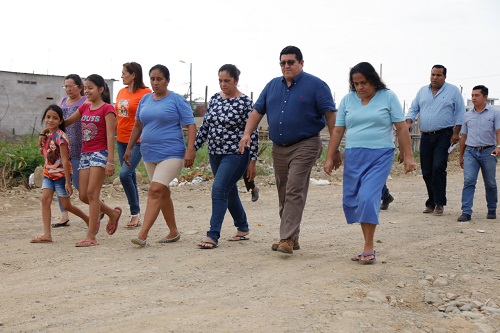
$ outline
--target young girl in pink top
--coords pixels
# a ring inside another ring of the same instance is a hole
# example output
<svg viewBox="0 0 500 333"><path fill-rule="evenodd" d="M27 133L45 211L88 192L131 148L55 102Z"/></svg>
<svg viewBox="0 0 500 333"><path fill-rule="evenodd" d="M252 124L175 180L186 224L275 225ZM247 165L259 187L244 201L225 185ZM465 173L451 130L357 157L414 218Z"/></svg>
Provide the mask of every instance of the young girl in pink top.
<svg viewBox="0 0 500 333"><path fill-rule="evenodd" d="M84 85L84 91L88 102L79 107L77 111L64 122L67 127L80 119L82 126L82 153L79 168L79 199L89 205L89 227L86 237L74 245L78 247L86 247L98 245L96 238L100 224L100 211L110 217L106 229L108 235L113 235L117 229L122 210L120 207L111 208L100 200L100 192L106 176L111 176L115 173L114 158L114 139L116 124L116 116L114 107L110 103L109 89L103 78L95 73L86 78Z"/></svg>
<svg viewBox="0 0 500 333"><path fill-rule="evenodd" d="M56 192L63 208L83 219L88 226L89 217L79 208L71 204L70 197L73 192L70 178L71 172L71 165L69 161L70 152L68 139L66 135L62 109L56 105L50 105L44 112L42 119L48 130L48 134L39 134L46 138L41 147L41 151L45 158L44 171L44 175L42 183L42 213L44 229L44 235L32 238L31 243L52 243L51 228L51 205L54 192Z"/></svg>

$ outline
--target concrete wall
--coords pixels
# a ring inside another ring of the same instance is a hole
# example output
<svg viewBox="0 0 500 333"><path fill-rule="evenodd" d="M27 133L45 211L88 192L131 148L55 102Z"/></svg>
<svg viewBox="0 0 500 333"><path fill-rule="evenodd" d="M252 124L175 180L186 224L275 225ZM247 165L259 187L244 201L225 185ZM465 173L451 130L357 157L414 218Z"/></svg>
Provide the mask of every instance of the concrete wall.
<svg viewBox="0 0 500 333"><path fill-rule="evenodd" d="M0 71L0 137L11 137L15 135L19 135L30 134L34 131L38 131L42 128L41 121L42 114L46 107L51 104L56 104L66 95L63 87L64 83L64 76L47 75L23 73ZM113 89L113 80L106 80L110 90L111 96L114 96Z"/></svg>

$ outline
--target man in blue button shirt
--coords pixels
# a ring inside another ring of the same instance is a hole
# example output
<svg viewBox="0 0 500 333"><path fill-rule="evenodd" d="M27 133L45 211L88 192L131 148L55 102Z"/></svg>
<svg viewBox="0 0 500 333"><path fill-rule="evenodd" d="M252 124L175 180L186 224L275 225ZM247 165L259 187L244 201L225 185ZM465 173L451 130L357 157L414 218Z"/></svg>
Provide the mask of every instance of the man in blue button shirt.
<svg viewBox="0 0 500 333"><path fill-rule="evenodd" d="M279 215L281 220L280 231L280 242L273 244L270 248L284 253L291 254L300 248L298 241L302 216L307 197L311 171L322 151L322 144L319 133L325 126L325 118L331 135L335 124L336 110L334 101L330 90L327 84L318 78L303 71L304 61L300 49L294 46L287 46L280 53L280 65L283 76L272 79L265 87L260 95L248 120L243 137L240 142L241 153L250 146L250 136L266 113L267 115L270 139L273 143L272 156L279 201ZM340 165L340 155L337 151L334 162Z"/></svg>
<svg viewBox="0 0 500 333"><path fill-rule="evenodd" d="M500 156L500 147L496 146L500 141L500 112L492 107L487 105L488 88L483 85L478 85L473 88L471 96L474 107L473 109L465 113L461 130L459 162L464 171L464 185L462 193L462 215L456 219L460 222L471 221L473 201L479 170L481 170L485 187L487 206L488 211L487 216L488 219L496 219L496 213L498 197L497 193L496 172L496 156Z"/></svg>
<svg viewBox="0 0 500 333"><path fill-rule="evenodd" d="M443 215L445 206L447 202L446 193L446 185L448 153L448 148L459 141L459 135L465 108L464 102L460 91L456 86L446 83L446 68L441 65L434 65L431 70L430 85L422 87L418 92L409 109L406 118L407 125L411 129L418 113L421 133L420 152L420 161L423 178L428 192L428 199L426 200L424 213L432 213L437 216Z"/></svg>

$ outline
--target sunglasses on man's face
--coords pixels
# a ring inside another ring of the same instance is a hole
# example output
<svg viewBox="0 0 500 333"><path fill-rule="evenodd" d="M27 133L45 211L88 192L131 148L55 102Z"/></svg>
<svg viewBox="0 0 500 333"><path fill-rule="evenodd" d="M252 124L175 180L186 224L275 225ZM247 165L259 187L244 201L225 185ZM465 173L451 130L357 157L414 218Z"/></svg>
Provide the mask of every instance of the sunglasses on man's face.
<svg viewBox="0 0 500 333"><path fill-rule="evenodd" d="M279 63L281 67L285 67L285 65L292 66L294 65L297 60L282 60L284 61L280 61L280 63Z"/></svg>

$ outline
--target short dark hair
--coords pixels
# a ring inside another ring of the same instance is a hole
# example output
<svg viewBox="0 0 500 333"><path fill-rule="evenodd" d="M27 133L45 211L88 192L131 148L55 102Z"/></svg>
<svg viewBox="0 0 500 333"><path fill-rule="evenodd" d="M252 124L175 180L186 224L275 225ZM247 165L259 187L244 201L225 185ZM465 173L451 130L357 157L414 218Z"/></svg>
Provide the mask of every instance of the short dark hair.
<svg viewBox="0 0 500 333"><path fill-rule="evenodd" d="M225 64L219 69L218 73L220 73L226 71L229 75L231 77L236 81L240 80L239 79L240 71L235 65L229 64Z"/></svg>
<svg viewBox="0 0 500 333"><path fill-rule="evenodd" d="M281 51L280 55L279 60L281 60L281 56L285 54L294 54L296 57L297 61L301 62L303 59L302 53L300 49L298 47L292 46L287 46Z"/></svg>
<svg viewBox="0 0 500 333"><path fill-rule="evenodd" d="M356 91L353 80L353 75L359 73L365 76L366 80L373 86L374 86L377 91L380 90L387 89L387 87L371 64L367 62L361 62L351 68L349 75L349 89L352 91Z"/></svg>
<svg viewBox="0 0 500 333"><path fill-rule="evenodd" d="M128 62L123 64L123 67L131 74L135 74L134 81L133 92L134 92L141 88L146 88L146 87L143 81L143 75L142 68L140 64L135 62Z"/></svg>
<svg viewBox="0 0 500 333"><path fill-rule="evenodd" d="M84 94L84 89L83 82L81 78L78 74L70 74L65 77L65 80L69 80L70 79L74 81L76 85L80 87L80 95L83 96Z"/></svg>
<svg viewBox="0 0 500 333"><path fill-rule="evenodd" d="M431 70L435 68L442 69L443 69L443 73L445 77L447 75L447 71L446 67L442 65L437 64L433 66Z"/></svg>
<svg viewBox="0 0 500 333"><path fill-rule="evenodd" d="M165 78L168 80L170 80L170 73L167 67L163 65L159 64L156 64L158 65L154 65L149 71L149 73L150 75L153 70L159 70L163 73Z"/></svg>
<svg viewBox="0 0 500 333"><path fill-rule="evenodd" d="M484 96L488 96L489 90L486 86L482 85L478 85L474 86L472 90L480 90L482 95Z"/></svg>
<svg viewBox="0 0 500 333"><path fill-rule="evenodd" d="M56 105L57 104L54 104L50 105L45 109L41 120L41 124L44 125L44 123L45 117L48 111L51 110L57 113L61 120L63 120L61 124L59 124L59 129L63 131L64 133L66 130L64 120L63 112L60 106Z"/></svg>

